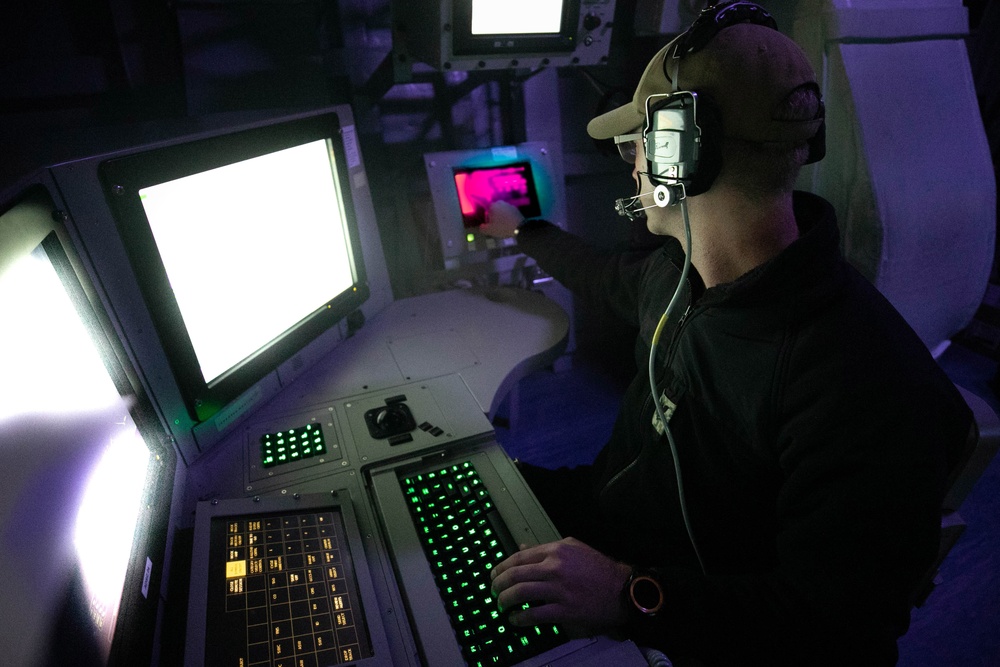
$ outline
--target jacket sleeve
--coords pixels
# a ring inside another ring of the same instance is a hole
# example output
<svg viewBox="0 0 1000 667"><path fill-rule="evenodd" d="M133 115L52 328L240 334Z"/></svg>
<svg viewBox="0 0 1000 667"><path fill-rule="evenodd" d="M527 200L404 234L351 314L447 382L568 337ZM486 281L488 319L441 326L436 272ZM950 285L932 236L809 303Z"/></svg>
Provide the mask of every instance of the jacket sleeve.
<svg viewBox="0 0 1000 667"><path fill-rule="evenodd" d="M579 238L546 221L530 220L519 229L517 245L520 250L536 261L541 268L575 294L593 305L608 308L630 325L638 325L638 307L639 291L644 265L643 259L650 253L628 253L606 254L598 251Z"/></svg>

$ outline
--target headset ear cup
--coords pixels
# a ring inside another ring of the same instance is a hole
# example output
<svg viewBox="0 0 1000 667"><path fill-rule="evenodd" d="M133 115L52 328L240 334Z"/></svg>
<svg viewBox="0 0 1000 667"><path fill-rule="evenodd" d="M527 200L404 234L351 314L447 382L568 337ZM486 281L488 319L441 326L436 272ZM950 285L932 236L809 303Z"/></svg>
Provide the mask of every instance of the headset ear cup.
<svg viewBox="0 0 1000 667"><path fill-rule="evenodd" d="M724 135L719 107L708 94L699 93L697 99L697 117L696 121L701 131L701 137L698 164L690 182L686 187L686 195L693 196L704 193L710 188L722 168L722 159L721 140Z"/></svg>

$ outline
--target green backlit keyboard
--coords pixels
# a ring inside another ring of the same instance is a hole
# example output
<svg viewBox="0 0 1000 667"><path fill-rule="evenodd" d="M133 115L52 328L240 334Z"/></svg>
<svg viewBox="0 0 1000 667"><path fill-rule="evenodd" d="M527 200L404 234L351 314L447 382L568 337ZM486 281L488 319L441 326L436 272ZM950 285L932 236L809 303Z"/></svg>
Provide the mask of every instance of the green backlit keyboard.
<svg viewBox="0 0 1000 667"><path fill-rule="evenodd" d="M490 587L490 569L518 549L472 463L464 462L435 471L401 478L400 482L426 556L467 665L477 667L513 665L568 641L557 626L514 627L499 611Z"/></svg>

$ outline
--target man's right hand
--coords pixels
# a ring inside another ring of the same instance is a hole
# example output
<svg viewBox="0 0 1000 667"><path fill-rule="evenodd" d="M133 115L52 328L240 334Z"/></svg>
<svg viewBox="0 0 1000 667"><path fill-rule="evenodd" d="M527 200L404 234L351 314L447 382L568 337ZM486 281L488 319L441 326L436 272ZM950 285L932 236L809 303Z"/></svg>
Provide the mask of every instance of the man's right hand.
<svg viewBox="0 0 1000 667"><path fill-rule="evenodd" d="M487 212L485 223L478 228L481 233L494 238L513 238L518 227L525 219L517 207L505 201L497 201L492 203Z"/></svg>

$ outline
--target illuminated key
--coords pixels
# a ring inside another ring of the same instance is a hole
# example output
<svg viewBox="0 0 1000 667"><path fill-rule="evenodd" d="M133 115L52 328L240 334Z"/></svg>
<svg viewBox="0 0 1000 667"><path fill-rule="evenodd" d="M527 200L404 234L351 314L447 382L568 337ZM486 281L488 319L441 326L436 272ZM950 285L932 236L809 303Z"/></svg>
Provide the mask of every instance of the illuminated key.
<svg viewBox="0 0 1000 667"><path fill-rule="evenodd" d="M228 579L246 576L247 570L247 564L246 560L240 560L238 561L228 561L226 564L226 578Z"/></svg>

